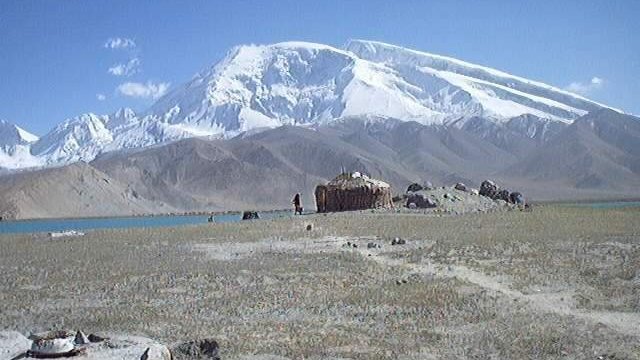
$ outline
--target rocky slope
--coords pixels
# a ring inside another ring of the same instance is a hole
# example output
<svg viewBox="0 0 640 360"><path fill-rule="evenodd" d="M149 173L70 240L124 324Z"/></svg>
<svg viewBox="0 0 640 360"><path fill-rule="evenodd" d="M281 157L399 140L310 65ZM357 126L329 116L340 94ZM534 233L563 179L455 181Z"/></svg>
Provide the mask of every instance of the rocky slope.
<svg viewBox="0 0 640 360"><path fill-rule="evenodd" d="M0 216L4 219L45 218L60 217L80 217L125 215L157 212L163 210L163 204L155 204L142 198L129 186L121 183L96 169L83 162L79 162L64 167L21 173L3 177L0 183Z"/></svg>

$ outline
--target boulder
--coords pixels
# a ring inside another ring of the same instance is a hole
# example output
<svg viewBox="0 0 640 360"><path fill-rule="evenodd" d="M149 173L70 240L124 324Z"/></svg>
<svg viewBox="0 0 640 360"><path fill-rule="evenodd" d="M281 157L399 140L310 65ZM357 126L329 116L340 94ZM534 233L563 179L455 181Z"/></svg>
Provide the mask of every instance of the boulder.
<svg viewBox="0 0 640 360"><path fill-rule="evenodd" d="M417 183L413 183L409 185L407 189L407 192L415 192L420 191L424 189L423 186Z"/></svg>
<svg viewBox="0 0 640 360"><path fill-rule="evenodd" d="M525 204L525 200L523 195L519 192L514 192L510 194L510 202L517 205L523 205Z"/></svg>
<svg viewBox="0 0 640 360"><path fill-rule="evenodd" d="M434 188L433 184L431 182L427 181L423 184L423 190L433 190Z"/></svg>
<svg viewBox="0 0 640 360"><path fill-rule="evenodd" d="M249 220L258 219L260 218L257 212L255 211L244 211L243 214L242 220Z"/></svg>
<svg viewBox="0 0 640 360"><path fill-rule="evenodd" d="M458 183L453 187L457 190L467 192L468 190L467 186L463 183Z"/></svg>
<svg viewBox="0 0 640 360"><path fill-rule="evenodd" d="M145 353L147 360L171 360L171 354L167 347L153 340L143 337L120 335L111 335L99 342L91 342L81 345L76 343L76 339L81 340L90 340L82 332L56 331L33 335L28 338L17 332L0 332L0 359L8 359L29 357L66 358L65 355L80 358L84 360L99 360L140 359Z"/></svg>
<svg viewBox="0 0 640 360"><path fill-rule="evenodd" d="M419 193L413 193L415 194L410 194L407 200L407 207L412 208L412 203L417 208L433 208L437 206L437 204L430 198L429 197Z"/></svg>
<svg viewBox="0 0 640 360"><path fill-rule="evenodd" d="M105 338L92 333L88 335L88 340L91 342L101 342L107 339Z"/></svg>
<svg viewBox="0 0 640 360"><path fill-rule="evenodd" d="M74 340L74 343L77 345L83 345L88 344L91 342L88 338L82 331L78 330L76 333Z"/></svg>
<svg viewBox="0 0 640 360"><path fill-rule="evenodd" d="M196 340L183 343L176 346L171 350L174 360L199 359L204 359L219 360L219 347L217 341L213 339L202 339L200 340Z"/></svg>
<svg viewBox="0 0 640 360"><path fill-rule="evenodd" d="M499 190L498 186L492 181L490 180L486 180L482 182L479 192L479 195L485 196L490 198L492 199L496 199L497 193L498 195Z"/></svg>
<svg viewBox="0 0 640 360"><path fill-rule="evenodd" d="M25 354L31 348L32 341L23 335L17 332L13 331L0 331L0 359L8 359L19 358L20 355Z"/></svg>
<svg viewBox="0 0 640 360"><path fill-rule="evenodd" d="M511 201L510 194L509 190L505 189L503 189L499 191L495 199L503 200L508 203Z"/></svg>

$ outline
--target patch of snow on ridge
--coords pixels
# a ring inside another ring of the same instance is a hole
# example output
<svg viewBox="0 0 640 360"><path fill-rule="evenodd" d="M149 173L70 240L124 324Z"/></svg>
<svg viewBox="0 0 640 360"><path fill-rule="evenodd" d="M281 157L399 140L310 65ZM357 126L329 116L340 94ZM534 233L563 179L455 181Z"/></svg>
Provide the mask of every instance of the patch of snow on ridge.
<svg viewBox="0 0 640 360"><path fill-rule="evenodd" d="M344 48L361 58L376 62L401 64L406 65L432 68L470 76L478 79L485 80L514 88L520 84L526 84L528 88L534 88L540 90L544 90L548 93L570 97L585 105L590 104L592 108L608 108L621 113L622 111L594 101L577 94L543 83L516 76L502 71L449 57L411 49L376 41L352 39L345 44Z"/></svg>

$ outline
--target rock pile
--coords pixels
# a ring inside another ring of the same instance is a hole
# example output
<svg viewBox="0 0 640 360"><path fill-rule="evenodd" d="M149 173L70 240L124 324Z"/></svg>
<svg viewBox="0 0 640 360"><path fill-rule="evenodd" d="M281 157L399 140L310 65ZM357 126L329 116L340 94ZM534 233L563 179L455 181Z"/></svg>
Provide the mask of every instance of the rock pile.
<svg viewBox="0 0 640 360"><path fill-rule="evenodd" d="M0 359L15 359L27 357L36 358L63 358L81 355L80 358L87 360L143 359L152 360L168 360L172 358L169 349L165 346L153 340L143 337L120 335L98 336L91 333L88 337L81 331L73 331L61 330L32 335L28 338L21 334L13 331L7 332L0 331Z"/></svg>
<svg viewBox="0 0 640 360"><path fill-rule="evenodd" d="M480 191L470 187L460 182L452 186L446 187L426 187L416 183L409 185L407 192L396 198L396 202L397 206L395 211L399 212L408 211L412 212L417 210L422 212L438 214L442 213L461 214L467 213L506 210L512 208L511 204L519 204L525 200L520 193L511 193L507 190L501 189L494 183L490 181L483 182L482 193L490 195L480 196Z"/></svg>
<svg viewBox="0 0 640 360"><path fill-rule="evenodd" d="M406 206L409 208L433 208L438 205L430 198L424 194L420 193L409 193L407 199Z"/></svg>
<svg viewBox="0 0 640 360"><path fill-rule="evenodd" d="M506 189L502 189L494 182L490 180L486 180L482 182L479 192L480 195L490 198L494 200L501 200L511 204L521 205L525 205L525 200L523 195L519 192L513 192L513 193Z"/></svg>

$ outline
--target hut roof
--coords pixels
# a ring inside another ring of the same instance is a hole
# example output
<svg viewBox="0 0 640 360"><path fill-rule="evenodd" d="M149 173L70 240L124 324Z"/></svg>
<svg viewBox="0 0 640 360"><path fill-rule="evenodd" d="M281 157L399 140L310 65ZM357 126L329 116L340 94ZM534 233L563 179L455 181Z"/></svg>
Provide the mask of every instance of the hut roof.
<svg viewBox="0 0 640 360"><path fill-rule="evenodd" d="M334 186L347 189L348 188L364 187L373 188L388 188L391 186L389 184L380 180L374 179L367 176L358 172L354 172L352 173L344 173L339 175L328 183L328 186Z"/></svg>

